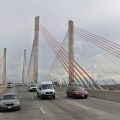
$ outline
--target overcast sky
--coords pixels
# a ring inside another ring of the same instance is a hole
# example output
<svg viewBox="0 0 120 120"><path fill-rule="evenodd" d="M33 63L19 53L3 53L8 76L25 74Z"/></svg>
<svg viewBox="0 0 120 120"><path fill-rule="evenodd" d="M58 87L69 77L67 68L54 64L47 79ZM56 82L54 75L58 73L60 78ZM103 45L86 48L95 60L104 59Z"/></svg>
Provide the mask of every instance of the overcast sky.
<svg viewBox="0 0 120 120"><path fill-rule="evenodd" d="M47 28L50 33L58 40L62 42L67 30L68 21L69 19L73 20L75 25L79 27L81 27L100 36L115 42L119 43L120 35L120 0L0 0L0 59L2 55L4 46L5 47L7 47L8 51L7 63L8 67L9 74L13 74L17 72L17 73L21 71L23 58L23 49L27 49L28 53L28 57L31 49L34 36L34 20L35 16L40 16L40 23ZM48 46L41 40L40 43L42 47L40 48L43 49L47 49ZM45 64L50 65L53 59L54 58L50 59L50 63ZM40 56L45 56L44 54ZM49 49L45 51L49 51ZM43 66L46 68L48 67Z"/></svg>

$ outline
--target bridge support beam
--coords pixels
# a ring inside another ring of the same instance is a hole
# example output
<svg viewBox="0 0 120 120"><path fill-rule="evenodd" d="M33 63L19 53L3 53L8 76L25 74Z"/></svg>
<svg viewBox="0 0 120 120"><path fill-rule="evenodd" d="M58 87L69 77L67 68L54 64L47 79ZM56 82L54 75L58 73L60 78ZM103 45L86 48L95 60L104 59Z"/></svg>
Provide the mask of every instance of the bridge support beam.
<svg viewBox="0 0 120 120"><path fill-rule="evenodd" d="M73 62L74 56L74 36L73 25L73 21L71 20L69 20L68 25L68 46L69 60L69 83L70 85L73 81L74 83L74 60Z"/></svg>
<svg viewBox="0 0 120 120"><path fill-rule="evenodd" d="M34 41L33 45L34 57L34 62L33 65L34 63L33 68L33 81L38 81L38 66L39 52L39 16L38 16L36 17L35 18L35 30Z"/></svg>
<svg viewBox="0 0 120 120"><path fill-rule="evenodd" d="M22 76L22 83L25 83L26 75L26 49L24 49L24 58L23 63Z"/></svg>
<svg viewBox="0 0 120 120"><path fill-rule="evenodd" d="M2 76L3 84L6 84L6 60L7 48L4 48L3 59L3 71Z"/></svg>

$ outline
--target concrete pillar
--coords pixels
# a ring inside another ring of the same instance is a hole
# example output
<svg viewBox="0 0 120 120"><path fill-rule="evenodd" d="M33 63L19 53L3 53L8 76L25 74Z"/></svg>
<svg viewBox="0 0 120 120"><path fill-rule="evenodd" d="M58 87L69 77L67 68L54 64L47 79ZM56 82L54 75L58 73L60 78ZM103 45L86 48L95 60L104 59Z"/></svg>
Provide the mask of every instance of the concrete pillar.
<svg viewBox="0 0 120 120"><path fill-rule="evenodd" d="M72 59L74 59L74 33L73 33L73 21L69 20L69 23L68 23L68 50L70 50L68 51L69 52L69 84L71 84L71 82L73 82L74 81L74 66L73 65L74 65L74 63ZM70 68L70 66L72 67ZM71 58L73 58L71 59Z"/></svg>
<svg viewBox="0 0 120 120"><path fill-rule="evenodd" d="M3 84L6 84L6 58L7 48L4 48L3 61L3 71L2 76Z"/></svg>
<svg viewBox="0 0 120 120"><path fill-rule="evenodd" d="M33 46L34 52L34 62L33 65L34 63L33 70L34 68L33 75L33 81L38 81L38 67L39 53L39 16L35 17L35 31L34 35L35 33L34 38L34 42Z"/></svg>
<svg viewBox="0 0 120 120"><path fill-rule="evenodd" d="M25 83L26 75L26 49L24 49L24 56L23 63L22 76L22 83Z"/></svg>

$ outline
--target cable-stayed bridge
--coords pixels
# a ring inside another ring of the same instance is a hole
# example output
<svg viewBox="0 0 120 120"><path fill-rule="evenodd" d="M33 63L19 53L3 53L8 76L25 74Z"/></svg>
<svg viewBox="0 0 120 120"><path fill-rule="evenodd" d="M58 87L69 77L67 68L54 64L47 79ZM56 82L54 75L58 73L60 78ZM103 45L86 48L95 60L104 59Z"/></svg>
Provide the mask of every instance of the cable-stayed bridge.
<svg viewBox="0 0 120 120"><path fill-rule="evenodd" d="M43 25L39 24L36 29L37 33L37 35L35 31L35 37L39 35L43 37L43 40L46 40L46 42L51 49L55 56L55 60L53 62L51 66L46 74L46 78L51 78L51 80L56 80L65 84L69 84L71 81L76 83L75 84L81 85L86 88L91 89L102 89L101 85L100 87L101 82L105 84L109 84L110 79L111 80L113 84L119 84L119 56L119 48L120 48L119 44L115 43L111 41L98 36L83 29L79 27L74 26L74 25L70 28L70 24L66 33L64 40L59 43L58 40L53 37L50 33ZM35 61L38 57L40 53L38 53L40 48L39 45L40 44L38 40L36 40L40 38L35 38L33 43L29 65L27 76L27 80L33 81L37 81L38 79L38 69L36 64L38 64L38 60L36 63ZM44 58L40 58L39 59L44 61ZM72 21L69 21L69 24L73 23ZM99 76L101 73L101 79ZM73 29L72 32L69 30ZM74 42L71 42L71 38L72 40ZM45 53L45 54L49 54L50 53ZM75 41L77 38L77 42ZM44 54L44 53L45 52L41 53L42 54ZM76 55L77 53L77 57L76 59ZM35 45L33 44L38 43Z"/></svg>
<svg viewBox="0 0 120 120"><path fill-rule="evenodd" d="M39 19L39 15L35 19L35 28L33 44L31 47L31 51L29 60L28 62L27 55L27 51L28 50L24 49L24 54L23 59L21 81L24 84L28 84L32 82L38 82L48 80L59 83L59 87L56 90L57 97L56 101L46 101L40 102L36 97L35 93L31 93L26 92L26 88L13 88L12 91L16 91L22 96L25 101L21 101L27 106L23 108L23 114L19 114L19 117L23 115L26 120L24 113L28 114L29 119L35 118L36 120L42 117L42 119L46 119L55 120L57 119L68 120L66 119L73 120L119 120L119 115L118 111L120 110L120 91L119 93L120 87L120 78L119 74L120 68L120 45L110 40L101 37L93 33L83 29L75 25L75 23L71 20L68 21L68 28L64 36L65 36L63 40L59 40L55 38L53 34L51 34L45 26L40 23ZM72 99L67 98L65 94L65 88L69 85L78 85L83 87L88 90L89 96L92 96L87 100L80 100L80 101ZM7 60L6 62L7 54L7 48L4 49L2 64L1 77L3 84L7 84ZM17 119L18 114L13 118ZM4 114L2 117L3 120L5 119ZM107 107L103 106L106 104ZM40 112L40 114L37 113Z"/></svg>

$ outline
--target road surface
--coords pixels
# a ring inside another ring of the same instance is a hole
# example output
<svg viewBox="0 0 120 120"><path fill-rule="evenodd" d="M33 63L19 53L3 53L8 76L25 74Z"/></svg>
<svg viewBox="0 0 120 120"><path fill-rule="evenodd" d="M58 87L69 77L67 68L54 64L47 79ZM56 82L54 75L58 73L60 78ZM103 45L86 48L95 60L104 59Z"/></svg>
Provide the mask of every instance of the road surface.
<svg viewBox="0 0 120 120"><path fill-rule="evenodd" d="M25 88L21 87L16 87L14 88L10 88L5 90L0 93L0 96L9 91L10 92L14 92L18 93L21 98L22 96L21 103L21 110L19 111L1 112L0 113L0 120L120 120L120 103L113 102L95 98L89 97L87 98L89 99L77 99L67 98L64 91L57 90L56 93L56 99L54 100L50 99L42 100L38 98L35 92L27 92L27 90Z"/></svg>

